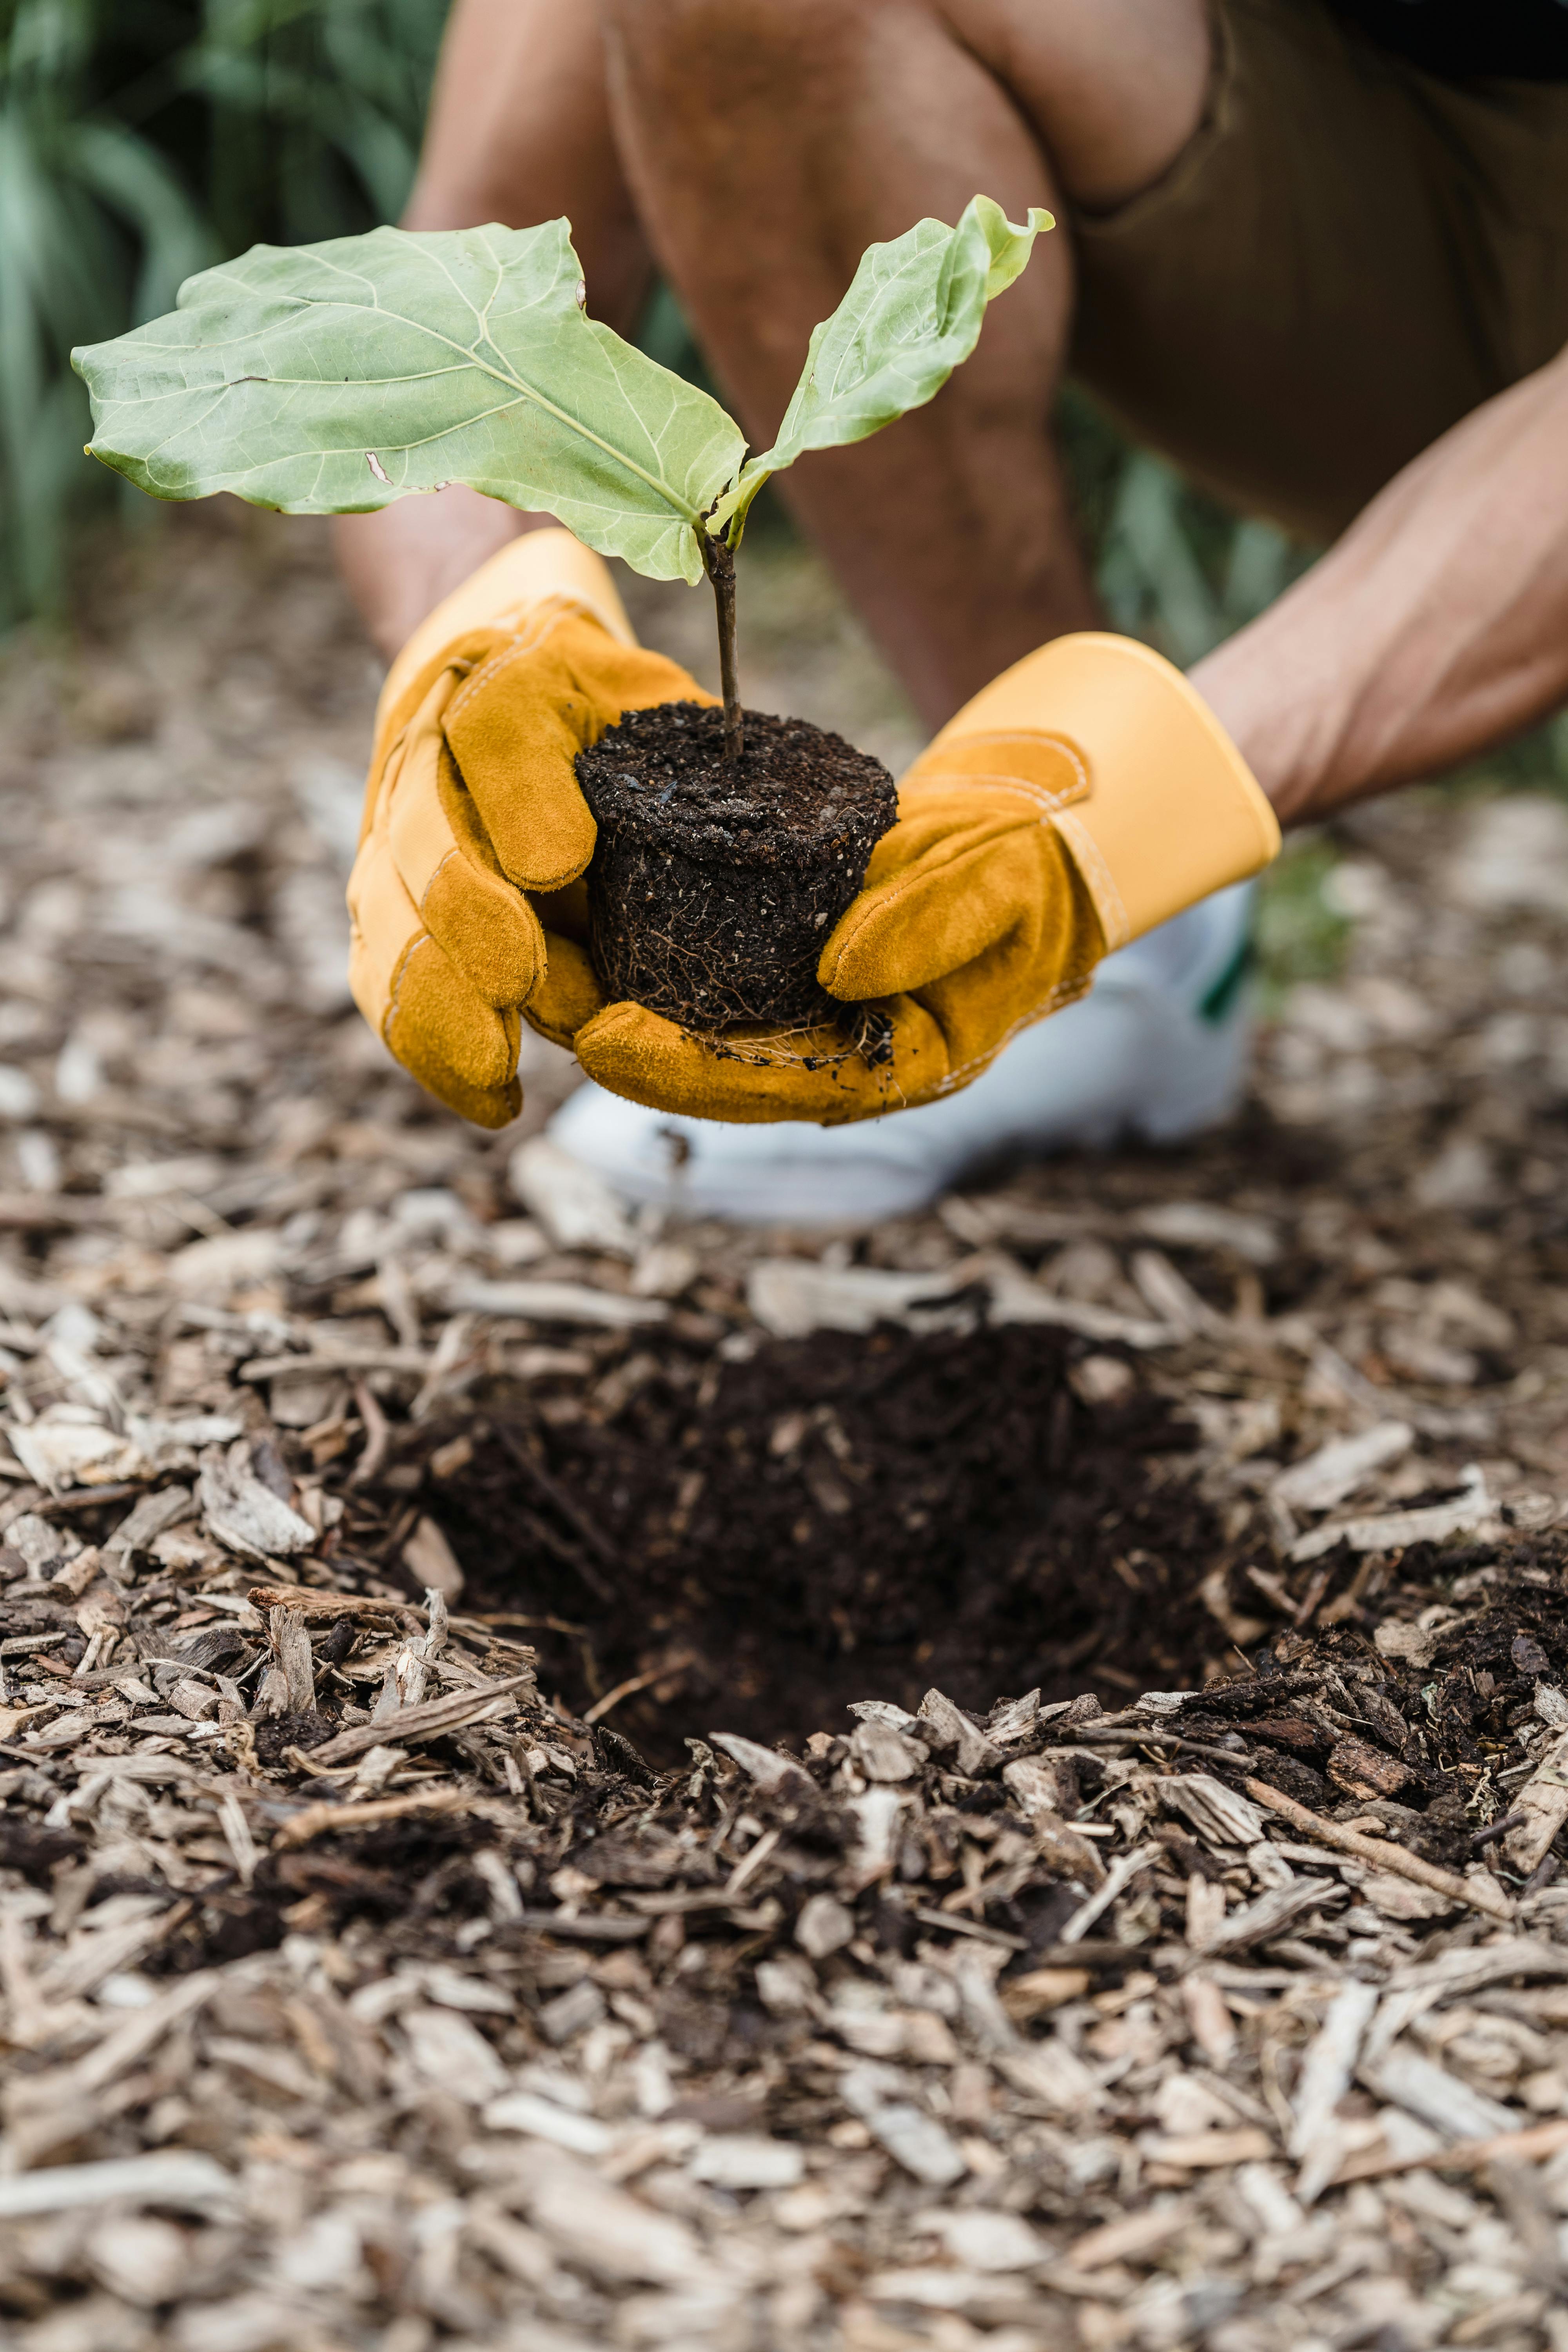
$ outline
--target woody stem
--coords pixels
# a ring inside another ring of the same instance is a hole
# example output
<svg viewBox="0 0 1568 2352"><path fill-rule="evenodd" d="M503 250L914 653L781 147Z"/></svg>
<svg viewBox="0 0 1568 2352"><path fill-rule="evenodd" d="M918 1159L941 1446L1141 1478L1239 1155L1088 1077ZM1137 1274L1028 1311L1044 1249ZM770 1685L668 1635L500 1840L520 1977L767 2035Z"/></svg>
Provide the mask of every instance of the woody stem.
<svg viewBox="0 0 1568 2352"><path fill-rule="evenodd" d="M700 532L704 563L714 592L719 640L723 714L723 755L726 761L739 761L744 747L743 727L736 676L735 649L735 573L733 554L727 542L704 530Z"/></svg>

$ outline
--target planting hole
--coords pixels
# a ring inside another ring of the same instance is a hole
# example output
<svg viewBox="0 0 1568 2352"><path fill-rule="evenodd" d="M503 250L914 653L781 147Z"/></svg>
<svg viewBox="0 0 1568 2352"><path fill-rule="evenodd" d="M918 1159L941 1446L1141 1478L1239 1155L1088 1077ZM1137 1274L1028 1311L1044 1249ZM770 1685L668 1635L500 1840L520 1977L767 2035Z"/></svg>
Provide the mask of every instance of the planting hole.
<svg viewBox="0 0 1568 2352"><path fill-rule="evenodd" d="M466 1571L463 1609L539 1647L542 1688L581 1714L624 1683L650 1676L603 1716L656 1761L680 1760L682 1739L721 1727L765 1740L847 1725L846 1704L875 1696L913 1707L931 1685L983 1711L998 1695L1041 1685L1048 1700L1096 1688L1107 1707L1151 1687L1194 1687L1230 1646L1198 1591L1225 1554L1218 1521L1181 1473L1193 1434L1113 1356L1058 1331L1011 1328L920 1336L894 1330L767 1342L740 1363L667 1341L626 1354L590 1389L559 1383L466 1423L473 1452L450 1476L438 1475L453 1426L420 1429L411 1459L437 1465L427 1487Z"/></svg>

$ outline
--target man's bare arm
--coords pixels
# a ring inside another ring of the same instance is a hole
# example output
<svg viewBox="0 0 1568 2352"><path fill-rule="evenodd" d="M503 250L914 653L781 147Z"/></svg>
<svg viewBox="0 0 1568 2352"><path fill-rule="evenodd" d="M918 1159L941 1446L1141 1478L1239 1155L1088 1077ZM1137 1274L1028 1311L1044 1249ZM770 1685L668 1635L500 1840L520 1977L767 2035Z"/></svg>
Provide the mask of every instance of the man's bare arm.
<svg viewBox="0 0 1568 2352"><path fill-rule="evenodd" d="M403 220L412 230L464 227L493 220L516 227L564 215L571 219L595 316L629 337L652 283L652 262L618 163L608 115L598 9L588 0L456 0L443 45L417 179ZM434 495L405 499L374 514L339 519L334 529L339 562L373 635L388 659L429 610L479 564L522 530L550 517L531 518L456 484Z"/></svg>
<svg viewBox="0 0 1568 2352"><path fill-rule="evenodd" d="M1473 412L1399 473L1320 563L1277 604L1193 669L1192 679L1226 725L1285 823L1320 819L1340 806L1451 767L1535 723L1568 698L1568 353Z"/></svg>

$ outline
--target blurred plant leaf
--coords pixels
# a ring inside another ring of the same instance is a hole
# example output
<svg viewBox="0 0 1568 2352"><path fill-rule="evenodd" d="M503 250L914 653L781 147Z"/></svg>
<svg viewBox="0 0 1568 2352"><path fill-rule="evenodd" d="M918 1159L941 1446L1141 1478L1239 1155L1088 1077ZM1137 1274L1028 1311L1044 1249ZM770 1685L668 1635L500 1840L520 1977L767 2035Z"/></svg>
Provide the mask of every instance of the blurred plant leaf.
<svg viewBox="0 0 1568 2352"><path fill-rule="evenodd" d="M184 275L259 239L314 243L396 215L408 191L446 0L165 0L132 8L121 0L0 0L0 622L59 597L68 522L89 504L96 470L79 465L88 404L66 356L73 343L102 341L167 307ZM1203 635L1245 623L1300 571L1305 554L1265 523L1243 522L1173 476L1153 529L1147 485L1122 509L1130 474L1156 462L1135 451L1082 393L1069 387L1058 410L1087 541L1114 622L1185 659ZM686 329L668 294L653 316L653 352L685 375L697 372ZM1206 604L1172 545L1179 541L1206 587ZM955 232L925 224L938 240Z"/></svg>
<svg viewBox="0 0 1568 2352"><path fill-rule="evenodd" d="M1131 457L1125 469L1111 523L1111 536L1122 538L1139 582L1152 592L1170 655L1179 665L1191 665L1215 646L1226 633L1222 611L1182 527L1179 506L1183 487L1179 478L1160 461L1141 453Z"/></svg>
<svg viewBox="0 0 1568 2352"><path fill-rule="evenodd" d="M89 122L71 128L64 160L79 182L121 218L136 237L141 255L132 299L136 315L148 317L173 301L185 278L216 258L214 238L174 173L153 148L116 124Z"/></svg>
<svg viewBox="0 0 1568 2352"><path fill-rule="evenodd" d="M1281 855L1262 878L1253 924L1264 1013L1276 1016L1291 987L1304 981L1332 981L1342 970L1354 926L1334 899L1331 881L1340 854L1331 843L1316 834L1289 839Z"/></svg>
<svg viewBox="0 0 1568 2352"><path fill-rule="evenodd" d="M182 499L228 490L254 503L302 513L362 511L456 479L521 509L551 510L588 545L655 577L702 578L699 520L740 467L744 438L717 403L585 316L580 266L563 220L526 230L480 229L418 235L384 227L363 237L298 248L260 247L186 284L176 311L127 336L72 354L91 392L96 425L91 452L155 497Z"/></svg>

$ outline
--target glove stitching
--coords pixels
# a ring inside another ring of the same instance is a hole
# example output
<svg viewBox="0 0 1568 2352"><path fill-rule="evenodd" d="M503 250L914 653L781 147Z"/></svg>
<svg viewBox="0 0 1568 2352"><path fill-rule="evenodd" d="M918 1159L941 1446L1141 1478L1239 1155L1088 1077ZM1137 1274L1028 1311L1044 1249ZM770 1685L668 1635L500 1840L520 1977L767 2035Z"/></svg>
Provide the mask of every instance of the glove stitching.
<svg viewBox="0 0 1568 2352"><path fill-rule="evenodd" d="M427 929L416 934L407 944L399 959L389 984L387 1007L382 1022L382 1041L401 1064L402 1058L392 1045L390 1031L398 1010L401 986L414 956L424 944L430 944L442 955L439 944ZM507 1086L516 1077L521 1060L521 1041L520 1023L517 1043L507 1076L500 1083ZM514 1008L494 1008L502 1023L504 1034L506 1012L519 1009Z"/></svg>
<svg viewBox="0 0 1568 2352"><path fill-rule="evenodd" d="M949 790L984 787L987 791L1009 793L1021 798L1041 812L1041 823L1047 822L1057 811L1082 796L1073 792L1056 793L1049 789L1001 772L946 772L921 781L917 789L933 787Z"/></svg>
<svg viewBox="0 0 1568 2352"><path fill-rule="evenodd" d="M1107 953L1126 944L1131 936L1131 928L1125 904L1098 842L1075 816L1065 813L1056 819L1058 832L1094 898L1105 934Z"/></svg>
<svg viewBox="0 0 1568 2352"><path fill-rule="evenodd" d="M473 673L453 698L444 716L444 725L458 718L468 700L515 658L537 651L562 623L573 618L597 621L584 604L554 599L535 614L532 630L516 635Z"/></svg>
<svg viewBox="0 0 1568 2352"><path fill-rule="evenodd" d="M468 866L471 878L483 887L488 882L502 880L476 861L468 858L459 844L455 843L443 854L428 877L417 906L417 913L426 919L428 898L446 866L454 859L461 860ZM512 888L521 887L513 883Z"/></svg>
<svg viewBox="0 0 1568 2352"><path fill-rule="evenodd" d="M426 902L445 866L454 858L463 858L465 855L458 845L454 845L443 856L431 875L422 896L418 909L421 916L426 914ZM530 997L536 992L544 981L547 970L547 962L536 969L533 981L529 992ZM526 891L522 886L510 882L510 877L504 877L509 886L526 900ZM475 868L480 879L499 879L502 877L487 877L483 868ZM499 1012L503 1013L512 1007L491 1007ZM530 887L560 887L548 885L531 885ZM519 1005L526 1004L528 997L519 1000ZM576 877L567 876L569 881ZM427 931L426 936L435 936Z"/></svg>
<svg viewBox="0 0 1568 2352"><path fill-rule="evenodd" d="M455 842L442 856L427 879L418 905L418 912L422 917L426 915L426 903L437 880L448 862L464 855Z"/></svg>
<svg viewBox="0 0 1568 2352"><path fill-rule="evenodd" d="M1086 994L1093 977L1092 972L1079 979L1058 981L1035 1004L1019 1014L994 1044L951 1070L931 1088L931 1097L952 1091L968 1082L970 1076L986 1067L1023 1029L1057 1012Z"/></svg>
<svg viewBox="0 0 1568 2352"><path fill-rule="evenodd" d="M460 844L454 843L443 855L426 881L416 910L423 916L429 894L446 864L455 857L466 859L476 877L482 880L493 880L504 885L525 898L531 892L549 893L565 887L580 877L585 867L581 866L570 866L556 872L521 882L503 871L499 877L468 857Z"/></svg>
<svg viewBox="0 0 1568 2352"><path fill-rule="evenodd" d="M1089 795L1092 788L1087 764L1073 745L1065 739L1031 731L966 739L998 743L1008 741L1047 744L1058 751L1074 770L1076 787L1060 793L1013 775L986 773L980 776L945 770L919 779L914 789L950 789L975 784L1020 797L1039 812L1038 822L1042 829L1055 826L1063 837L1058 814L1070 803ZM879 898L876 912L879 918L897 907L915 887L930 880L931 868L928 862L923 870L912 865L898 880L886 886L886 895ZM869 915L847 935L835 963L835 974L838 972ZM973 845L960 845L951 835L944 845L950 864L955 856L973 854ZM1108 874L1105 884L1118 908L1121 905ZM1125 930L1124 909L1121 918Z"/></svg>
<svg viewBox="0 0 1568 2352"><path fill-rule="evenodd" d="M1000 773L976 773L967 780L993 790L1023 793L1047 816L1063 807L1070 804L1079 795L1072 792L1056 793L1045 787L1037 787Z"/></svg>
<svg viewBox="0 0 1568 2352"><path fill-rule="evenodd" d="M399 995L404 977L415 952L431 936L427 930L420 930L406 943L394 970L388 987L388 1002L382 1024L383 1040L391 1051L390 1030L399 1006Z"/></svg>
<svg viewBox="0 0 1568 2352"><path fill-rule="evenodd" d="M1033 747L1043 744L1059 752L1074 771L1074 785L1058 791L1005 771L968 771L959 768L934 767L929 775L911 775L905 782L916 788L939 781L952 787L981 782L991 788L1020 792L1054 810L1091 795L1092 784L1087 763L1075 746L1066 739L1035 730L1013 730L960 738L958 742L1000 748L1009 744Z"/></svg>

